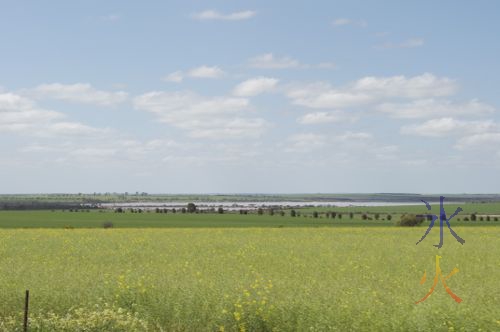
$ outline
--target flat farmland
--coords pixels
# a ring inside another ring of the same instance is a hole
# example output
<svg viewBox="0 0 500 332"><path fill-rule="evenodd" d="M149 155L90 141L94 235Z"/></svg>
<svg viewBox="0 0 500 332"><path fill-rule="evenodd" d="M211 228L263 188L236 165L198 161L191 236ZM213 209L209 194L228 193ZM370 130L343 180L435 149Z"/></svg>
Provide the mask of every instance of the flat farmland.
<svg viewBox="0 0 500 332"><path fill-rule="evenodd" d="M446 229L443 249L431 246L439 241L439 231L436 227L422 243L414 245L426 228L373 227L307 228L256 228L85 229L0 229L0 331L21 331L24 289L31 290L31 331L289 331L339 331L354 330L373 331L402 330L406 331L495 330L500 329L500 245L500 227L453 227L466 242L461 246ZM434 277L436 253L442 256L441 267L446 276L455 266L460 270L446 282L463 301L459 305L446 292L442 285L438 284L433 294L423 303L415 304L430 288ZM428 280L422 285L418 284L425 270Z"/></svg>
<svg viewBox="0 0 500 332"><path fill-rule="evenodd" d="M284 216L280 215L278 210L272 215L266 210L262 216L253 211L246 215L241 215L237 212L220 214L214 213L157 213L153 212L133 213L115 213L110 210L80 210L80 212L73 212L57 210L23 211L0 211L0 228L102 228L104 223L109 222L116 228L194 228L203 227L207 228L218 227L226 228L269 227L360 227L383 226L392 227L403 213L428 213L424 206L398 206L396 207L368 207L346 208L310 208L296 209L301 214L291 218L289 209L283 210ZM500 205L496 203L492 204L458 205L463 207L464 212L452 220L452 224L464 226L478 226L499 225ZM477 221L463 221L471 213L478 213ZM456 205L445 206L449 216L455 211ZM327 217L326 213L330 211L337 211L336 218ZM439 215L439 204L430 213ZM480 221L482 215L491 215L489 222L485 217ZM318 211L318 218L313 218L313 211ZM372 220L362 220L363 213ZM387 221L387 215L391 215L392 219ZM351 219L349 212L354 212ZM375 220L377 213L380 220ZM342 213L342 219L337 215ZM426 223L420 227L425 227Z"/></svg>

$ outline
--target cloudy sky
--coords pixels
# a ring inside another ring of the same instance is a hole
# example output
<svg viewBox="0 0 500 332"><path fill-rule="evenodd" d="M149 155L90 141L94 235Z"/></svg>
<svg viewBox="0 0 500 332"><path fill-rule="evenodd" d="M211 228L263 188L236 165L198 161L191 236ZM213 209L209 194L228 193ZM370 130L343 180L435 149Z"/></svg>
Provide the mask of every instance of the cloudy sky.
<svg viewBox="0 0 500 332"><path fill-rule="evenodd" d="M0 193L74 192L231 193L350 192L500 193L500 66L500 26L498 1L286 1L213 1L0 1Z"/></svg>

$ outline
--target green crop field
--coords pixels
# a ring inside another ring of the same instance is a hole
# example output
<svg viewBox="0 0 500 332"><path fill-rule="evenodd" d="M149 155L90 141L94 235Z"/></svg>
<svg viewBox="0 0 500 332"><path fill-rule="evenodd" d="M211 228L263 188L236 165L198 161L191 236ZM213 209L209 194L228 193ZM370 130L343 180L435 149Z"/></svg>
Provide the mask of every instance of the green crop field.
<svg viewBox="0 0 500 332"><path fill-rule="evenodd" d="M44 210L40 211L0 211L0 228L101 228L105 222L111 222L114 228L182 228L211 227L348 227L393 226L403 213L426 213L425 207L406 206L405 207L352 208L352 211L347 208L323 209L300 209L301 216L291 218L289 209L284 211L286 215L282 216L277 212L272 216L266 212L262 215L258 215L254 212L247 215L236 213L219 214L215 213L183 214L145 212L141 213L115 213L109 210L90 210L90 212L68 212ZM463 221L466 214L460 214L461 220L453 219L452 223L460 226L500 225L499 219L500 211L496 209L494 204L476 204L473 209L466 210L467 205L462 205L465 211L478 212L478 216L487 214L491 215L490 220ZM341 218L326 218L325 211L335 211L343 214ZM454 210L454 205L446 206L449 216ZM362 216L367 210L370 220L362 220ZM313 218L312 213L316 210L320 212L319 218ZM392 220L387 220L388 213L392 215ZM439 210L432 210L431 213L439 214ZM375 220L375 214L379 213L379 220ZM348 212L354 212L351 220Z"/></svg>
<svg viewBox="0 0 500 332"><path fill-rule="evenodd" d="M421 227L411 229L393 227L343 228L314 228L106 229L0 229L0 331L21 331L24 289L31 291L30 331L333 331L359 330L370 331L398 330L403 331L498 330L500 326L500 288L497 283L500 276L500 227L454 227L455 231L467 241L461 246L445 228L444 247L439 250L431 245L438 243L439 233L437 228L419 245L414 245L426 229ZM435 255L442 256L441 267L446 275L456 266L460 271L448 279L448 285L464 301L459 304L454 301L440 283L426 302L415 304L431 287L435 269ZM418 284L426 269L428 281L423 285Z"/></svg>
<svg viewBox="0 0 500 332"><path fill-rule="evenodd" d="M345 226L392 226L394 222L377 221L373 220L369 222L361 220L359 215L351 220L345 216L342 220L322 218L313 218L308 215L291 218L288 212L285 216L276 215L272 216L267 214L263 215L252 214L242 215L235 213L218 214L214 213L192 214L171 213L163 214L151 212L147 213L115 213L111 211L103 212L93 211L89 212L33 211L0 211L0 228L101 228L104 222L112 222L115 228L169 228L218 227L312 227Z"/></svg>

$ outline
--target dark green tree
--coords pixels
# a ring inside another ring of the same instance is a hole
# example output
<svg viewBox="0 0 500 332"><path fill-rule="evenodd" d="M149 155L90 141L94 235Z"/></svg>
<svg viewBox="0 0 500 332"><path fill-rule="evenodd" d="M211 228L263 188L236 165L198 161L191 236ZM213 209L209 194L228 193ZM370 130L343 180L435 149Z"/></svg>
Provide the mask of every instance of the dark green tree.
<svg viewBox="0 0 500 332"><path fill-rule="evenodd" d="M196 205L193 203L191 202L187 204L187 212L190 213L195 213L197 209Z"/></svg>

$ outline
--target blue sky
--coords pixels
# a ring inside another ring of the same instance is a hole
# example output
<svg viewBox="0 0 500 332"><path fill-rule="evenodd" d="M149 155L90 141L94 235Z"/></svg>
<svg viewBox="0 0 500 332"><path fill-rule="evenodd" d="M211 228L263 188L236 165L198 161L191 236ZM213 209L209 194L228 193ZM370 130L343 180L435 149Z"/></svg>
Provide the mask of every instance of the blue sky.
<svg viewBox="0 0 500 332"><path fill-rule="evenodd" d="M500 42L499 2L495 1L320 1L312 2L226 1L50 1L2 1L0 13L0 166L0 193L81 192L222 193L354 192L499 193L500 150L499 79Z"/></svg>

